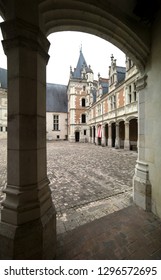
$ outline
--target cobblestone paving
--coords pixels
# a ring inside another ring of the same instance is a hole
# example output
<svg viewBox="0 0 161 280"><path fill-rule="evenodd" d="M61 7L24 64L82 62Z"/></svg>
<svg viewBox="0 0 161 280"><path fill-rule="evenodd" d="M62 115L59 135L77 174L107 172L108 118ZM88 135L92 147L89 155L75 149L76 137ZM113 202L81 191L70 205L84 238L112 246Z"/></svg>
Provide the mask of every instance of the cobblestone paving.
<svg viewBox="0 0 161 280"><path fill-rule="evenodd" d="M137 156L136 152L112 149L112 148L97 146L86 143L69 143L66 141L61 142L48 142L47 145L48 167L48 176L50 180L50 186L51 188L53 201L55 205L57 213L57 233L60 234L71 230L81 225L95 220L122 209L132 204L132 179ZM0 150L1 154L0 161L0 203L4 197L2 191L5 185L6 179L6 159L7 155L6 150L6 140L0 140Z"/></svg>
<svg viewBox="0 0 161 280"><path fill-rule="evenodd" d="M137 156L136 152L112 149L110 148L98 146L86 143L78 144L79 143L58 142L54 143L48 143L48 176L50 180L53 200L57 211L57 230L58 234L71 230L81 225L99 218L128 206L132 203L132 179Z"/></svg>

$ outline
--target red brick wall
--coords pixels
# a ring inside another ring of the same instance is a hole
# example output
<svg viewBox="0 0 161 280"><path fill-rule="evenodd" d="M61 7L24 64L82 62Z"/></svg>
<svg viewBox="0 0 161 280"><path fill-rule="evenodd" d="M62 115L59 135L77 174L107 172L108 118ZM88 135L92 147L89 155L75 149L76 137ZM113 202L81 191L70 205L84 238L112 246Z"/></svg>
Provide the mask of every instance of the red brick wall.
<svg viewBox="0 0 161 280"><path fill-rule="evenodd" d="M86 110L86 108L81 106L82 102L81 104L81 99L84 98L85 98L85 96L84 92L80 95L76 95L75 104L76 111L75 112L75 122L77 123L81 123L81 115L84 114L85 114Z"/></svg>
<svg viewBox="0 0 161 280"><path fill-rule="evenodd" d="M118 94L118 108L121 107L123 107L125 104L124 91L124 89L121 89Z"/></svg>
<svg viewBox="0 0 161 280"><path fill-rule="evenodd" d="M108 102L107 98L104 102L104 113L107 113L108 111Z"/></svg>

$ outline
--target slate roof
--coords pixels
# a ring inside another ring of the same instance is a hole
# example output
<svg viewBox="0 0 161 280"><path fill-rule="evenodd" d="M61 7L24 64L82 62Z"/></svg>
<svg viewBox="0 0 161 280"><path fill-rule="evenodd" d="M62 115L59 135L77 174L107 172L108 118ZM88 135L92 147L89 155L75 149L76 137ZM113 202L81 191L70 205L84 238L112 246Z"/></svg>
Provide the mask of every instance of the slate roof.
<svg viewBox="0 0 161 280"><path fill-rule="evenodd" d="M67 86L58 84L53 84L49 83L47 84L46 93L46 111L49 112L62 112L66 113L67 111Z"/></svg>
<svg viewBox="0 0 161 280"><path fill-rule="evenodd" d="M86 61L82 52L82 50L80 50L80 53L76 68L74 70L73 74L73 78L81 78L81 72L84 64L85 67L87 67L87 65Z"/></svg>
<svg viewBox="0 0 161 280"><path fill-rule="evenodd" d="M126 68L126 67L117 66L116 69L117 67L117 77L118 83L123 82L121 81L125 80Z"/></svg>
<svg viewBox="0 0 161 280"><path fill-rule="evenodd" d="M81 49L80 52L80 53L76 68L74 68L74 70L72 74L73 74L72 77L72 78L81 79L81 72L83 69L84 66L85 68L86 73L93 73L92 68L91 70L90 65L88 68L88 66L85 59L83 54Z"/></svg>
<svg viewBox="0 0 161 280"><path fill-rule="evenodd" d="M109 80L105 78L100 78L99 83L101 84L103 93L104 94L108 93L109 87Z"/></svg>
<svg viewBox="0 0 161 280"><path fill-rule="evenodd" d="M96 101L96 92L97 94L96 88L92 88L94 89L91 89L91 92L93 96L93 103L97 102Z"/></svg>
<svg viewBox="0 0 161 280"><path fill-rule="evenodd" d="M0 68L0 87L4 89L7 89L7 70L2 68Z"/></svg>

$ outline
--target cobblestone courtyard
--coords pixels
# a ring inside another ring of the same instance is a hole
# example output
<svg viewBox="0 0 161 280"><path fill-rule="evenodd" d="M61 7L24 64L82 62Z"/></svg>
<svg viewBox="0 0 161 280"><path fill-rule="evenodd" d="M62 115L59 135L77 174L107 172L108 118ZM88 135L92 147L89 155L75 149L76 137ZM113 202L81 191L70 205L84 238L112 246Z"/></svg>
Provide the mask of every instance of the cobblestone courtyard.
<svg viewBox="0 0 161 280"><path fill-rule="evenodd" d="M137 156L136 152L113 149L106 147L96 146L88 143L82 144L74 143L72 144L65 141L63 142L47 142L48 174L53 201L57 212L57 248L56 259L72 259L161 259L161 222L156 216L137 207L132 202L132 179ZM0 140L0 150L1 154L0 161L0 207L4 196L2 191L6 183L6 161L7 157L6 144L6 140Z"/></svg>
<svg viewBox="0 0 161 280"><path fill-rule="evenodd" d="M57 212L57 232L58 234L69 231L77 227L86 223L102 217L128 206L132 203L132 179L137 156L136 152L112 149L110 148L98 146L86 143L78 144L80 143L70 143L65 141L63 142L48 142L47 147L48 167L47 167L53 201ZM6 159L7 155L6 148L6 140L0 140L0 148L1 152L0 165L0 184L1 188L0 193L0 202L3 198L2 190L6 182Z"/></svg>

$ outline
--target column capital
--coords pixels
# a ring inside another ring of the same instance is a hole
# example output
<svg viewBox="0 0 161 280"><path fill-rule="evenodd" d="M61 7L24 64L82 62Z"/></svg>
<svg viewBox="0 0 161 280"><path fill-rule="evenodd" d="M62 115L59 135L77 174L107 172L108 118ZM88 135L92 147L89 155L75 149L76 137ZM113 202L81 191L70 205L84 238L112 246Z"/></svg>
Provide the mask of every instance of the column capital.
<svg viewBox="0 0 161 280"><path fill-rule="evenodd" d="M136 84L136 90L139 91L145 88L147 84L147 80L148 76L146 74L142 76L137 79Z"/></svg>
<svg viewBox="0 0 161 280"><path fill-rule="evenodd" d="M48 52L50 45L50 43L46 37L42 32L38 26L34 25L23 20L18 18L17 18L13 20L6 21L0 24L1 27L4 40L2 42L5 53L7 55L8 50L9 50L16 47L22 47L31 49L38 52L45 59L47 64L49 57Z"/></svg>

